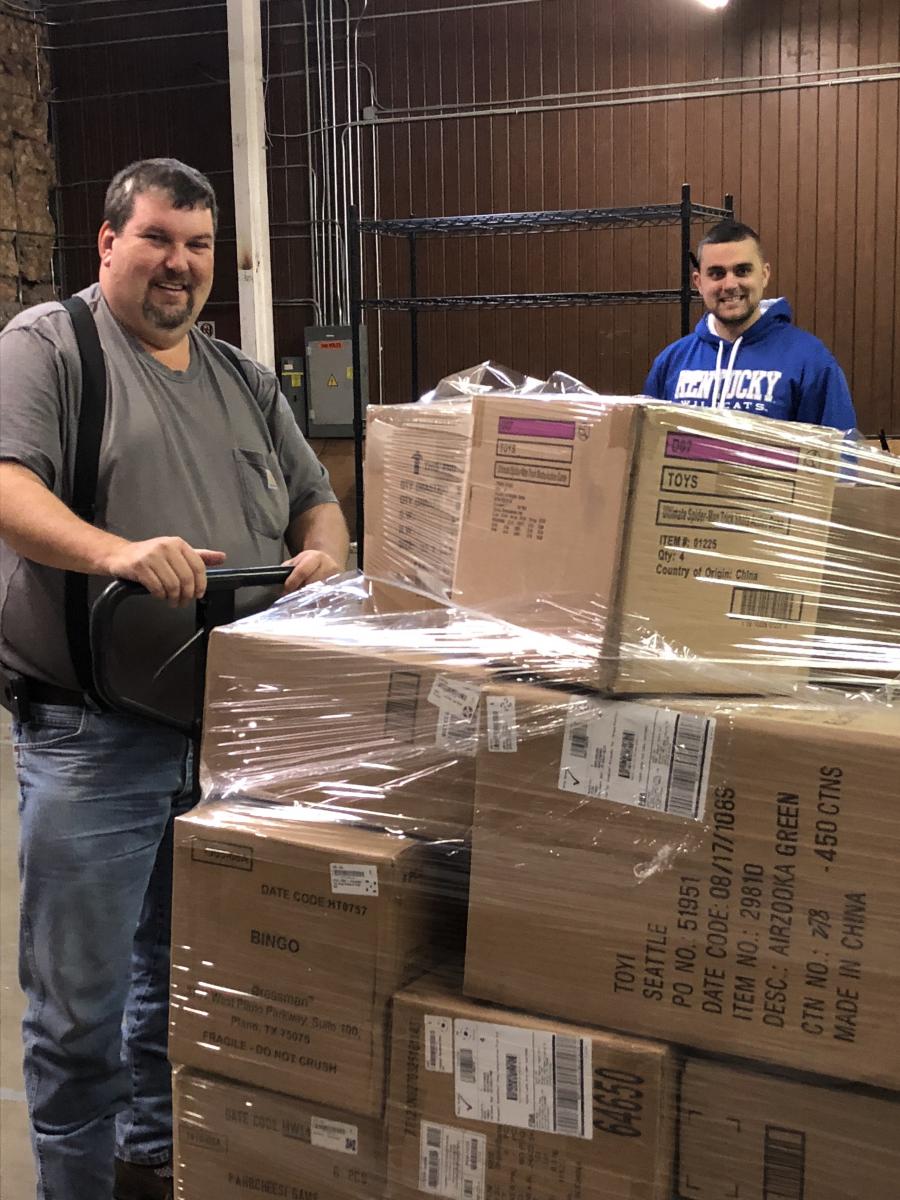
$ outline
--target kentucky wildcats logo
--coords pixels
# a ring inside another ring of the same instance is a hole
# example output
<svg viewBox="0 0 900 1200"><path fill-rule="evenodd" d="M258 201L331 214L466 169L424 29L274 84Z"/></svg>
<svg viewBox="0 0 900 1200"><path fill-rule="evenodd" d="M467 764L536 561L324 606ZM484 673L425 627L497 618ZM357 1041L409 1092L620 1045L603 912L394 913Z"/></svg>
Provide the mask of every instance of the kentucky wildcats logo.
<svg viewBox="0 0 900 1200"><path fill-rule="evenodd" d="M783 373L779 371L735 369L729 375L723 371L718 372L720 383L718 398L721 403L732 400L755 401L765 404L773 402L775 387ZM713 370L682 370L679 375L674 398L677 402L683 400L698 402L708 401L715 393L717 372Z"/></svg>

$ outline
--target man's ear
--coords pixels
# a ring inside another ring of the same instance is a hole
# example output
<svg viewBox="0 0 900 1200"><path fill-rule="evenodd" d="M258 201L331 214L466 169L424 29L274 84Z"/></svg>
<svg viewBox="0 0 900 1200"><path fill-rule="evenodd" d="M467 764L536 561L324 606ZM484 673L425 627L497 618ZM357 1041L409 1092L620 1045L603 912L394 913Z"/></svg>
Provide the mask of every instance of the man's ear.
<svg viewBox="0 0 900 1200"><path fill-rule="evenodd" d="M101 265L105 266L109 265L109 260L116 235L108 221L104 221L100 228L98 235L98 249Z"/></svg>
<svg viewBox="0 0 900 1200"><path fill-rule="evenodd" d="M700 288L699 286L701 277L699 270L694 270L691 275L691 281L694 289L699 292Z"/></svg>
<svg viewBox="0 0 900 1200"><path fill-rule="evenodd" d="M767 287L770 279L771 271L770 264L766 261L763 265L763 291Z"/></svg>

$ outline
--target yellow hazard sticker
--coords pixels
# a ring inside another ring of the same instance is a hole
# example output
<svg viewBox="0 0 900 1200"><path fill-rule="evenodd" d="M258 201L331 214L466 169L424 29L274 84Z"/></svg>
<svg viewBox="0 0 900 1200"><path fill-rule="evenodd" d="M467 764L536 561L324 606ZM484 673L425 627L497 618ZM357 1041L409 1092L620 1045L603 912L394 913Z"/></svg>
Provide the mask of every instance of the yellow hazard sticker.
<svg viewBox="0 0 900 1200"><path fill-rule="evenodd" d="M326 383L329 388L334 388L338 387L338 382L335 376L331 375Z"/></svg>

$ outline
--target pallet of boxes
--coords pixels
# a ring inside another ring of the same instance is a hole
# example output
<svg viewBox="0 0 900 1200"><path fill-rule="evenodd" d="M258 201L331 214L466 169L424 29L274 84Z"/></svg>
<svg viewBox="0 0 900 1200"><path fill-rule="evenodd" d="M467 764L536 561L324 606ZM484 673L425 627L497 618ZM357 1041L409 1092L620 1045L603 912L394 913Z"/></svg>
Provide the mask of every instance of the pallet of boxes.
<svg viewBox="0 0 900 1200"><path fill-rule="evenodd" d="M370 410L366 458L367 580L354 577L300 595L212 635L204 732L207 803L177 824L171 1056L175 1066L177 1197L188 1200L270 1195L302 1200L444 1197L464 1200L896 1200L900 1174L900 805L900 713L891 700L890 675L900 673L900 528L883 517L899 492L876 452L860 452L850 470L841 436L810 427L536 387L532 380L503 390L468 374L425 403Z"/></svg>

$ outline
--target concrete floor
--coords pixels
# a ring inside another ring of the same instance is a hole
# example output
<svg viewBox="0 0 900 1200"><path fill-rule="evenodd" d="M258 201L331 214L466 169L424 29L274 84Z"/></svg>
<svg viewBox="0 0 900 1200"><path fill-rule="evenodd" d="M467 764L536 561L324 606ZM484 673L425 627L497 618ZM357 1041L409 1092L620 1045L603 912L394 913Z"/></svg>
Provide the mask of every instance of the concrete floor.
<svg viewBox="0 0 900 1200"><path fill-rule="evenodd" d="M17 805L17 789L13 772L8 715L3 711L0 715L0 1200L24 1200L35 1195L35 1178L28 1135L21 1068L20 1027L23 1003L17 980L18 881L16 864L18 832Z"/></svg>

